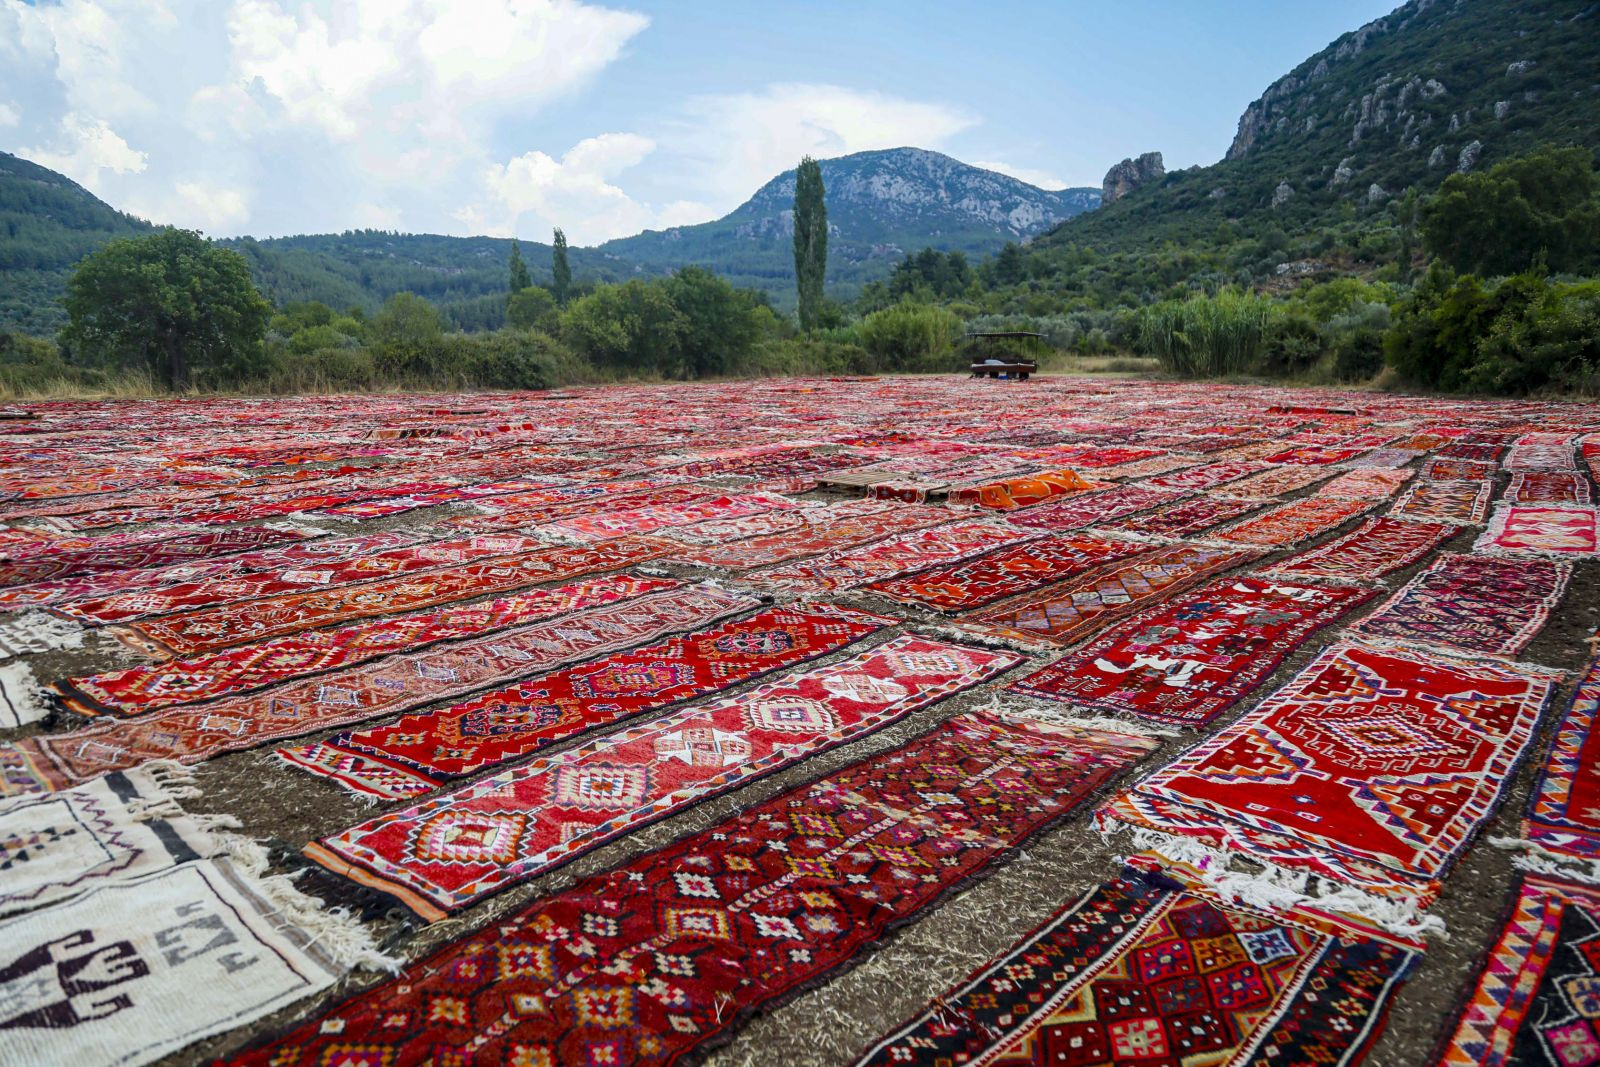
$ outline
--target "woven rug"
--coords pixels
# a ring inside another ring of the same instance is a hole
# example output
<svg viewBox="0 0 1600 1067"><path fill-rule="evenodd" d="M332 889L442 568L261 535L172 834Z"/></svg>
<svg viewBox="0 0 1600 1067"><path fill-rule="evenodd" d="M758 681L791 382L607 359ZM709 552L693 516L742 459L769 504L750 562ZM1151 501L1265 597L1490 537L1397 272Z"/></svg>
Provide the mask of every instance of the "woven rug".
<svg viewBox="0 0 1600 1067"><path fill-rule="evenodd" d="M1538 433L1526 435L1514 444L1503 460L1503 467L1509 471L1568 471L1577 469L1573 438L1567 434L1552 434Z"/></svg>
<svg viewBox="0 0 1600 1067"><path fill-rule="evenodd" d="M1498 507L1487 528L1474 545L1474 552L1495 555L1538 555L1569 559L1593 558L1600 553L1600 512L1594 508L1571 505L1525 505L1511 504Z"/></svg>
<svg viewBox="0 0 1600 1067"><path fill-rule="evenodd" d="M1272 564L1270 573L1292 579L1347 581L1369 581L1378 579L1417 562L1459 531L1452 525L1381 516L1368 519L1356 529L1321 546L1301 552Z"/></svg>
<svg viewBox="0 0 1600 1067"><path fill-rule="evenodd" d="M1497 464L1461 459L1448 459L1435 457L1424 464L1421 475L1423 479L1446 481L1483 481L1492 479L1498 469Z"/></svg>
<svg viewBox="0 0 1600 1067"><path fill-rule="evenodd" d="M203 1038L234 1029L329 988L354 964L382 964L360 924L324 911L281 878L264 878L228 859L196 861L101 887L68 901L0 922L0 968L7 996L0 1003L0 1062L19 1065L72 1064L139 1065L163 1058Z"/></svg>
<svg viewBox="0 0 1600 1067"><path fill-rule="evenodd" d="M1069 468L1022 477L1008 479L974 487L953 489L948 496L949 504L961 506L972 506L1000 510L1011 510L1026 507L1093 488L1095 484L1085 479Z"/></svg>
<svg viewBox="0 0 1600 1067"><path fill-rule="evenodd" d="M653 482L628 482L624 483L597 483L562 487L531 494L518 494L477 502L481 514L460 516L444 520L441 525L448 528L477 531L500 531L534 526L590 512L603 513L634 507L645 507L686 502L714 495L713 491L696 484L663 485Z"/></svg>
<svg viewBox="0 0 1600 1067"><path fill-rule="evenodd" d="M130 720L110 721L68 734L34 737L0 746L0 796L58 790L157 758L193 764L219 754L404 711L632 646L760 606L754 597L702 586L648 595L503 633L454 642L191 707L180 706Z"/></svg>
<svg viewBox="0 0 1600 1067"><path fill-rule="evenodd" d="M970 557L1038 536L1033 530L1020 530L998 523L978 520L958 522L902 533L870 545L837 550L818 557L751 572L740 580L760 588L802 590L807 592L836 591Z"/></svg>
<svg viewBox="0 0 1600 1067"><path fill-rule="evenodd" d="M1140 514L1096 525L1098 530L1123 532L1160 537L1180 538L1201 532L1264 507L1263 501L1235 499L1201 494Z"/></svg>
<svg viewBox="0 0 1600 1067"><path fill-rule="evenodd" d="M508 915L236 1062L259 1067L319 1067L359 1053L372 1063L433 1063L669 1064L727 1033L774 999L812 986L1028 840L1148 751L1148 741L1123 735L1004 723L969 714L942 724L923 736L787 792Z"/></svg>
<svg viewBox="0 0 1600 1067"><path fill-rule="evenodd" d="M871 582L866 588L898 601L948 612L974 609L1016 595L1083 574L1091 570L1155 551L1150 544L1083 534L1053 535L999 549L973 559L924 570L913 575Z"/></svg>
<svg viewBox="0 0 1600 1067"><path fill-rule="evenodd" d="M686 545L701 546L722 545L746 539L803 530L817 522L846 516L877 514L888 511L893 507L889 502L858 500L820 507L814 506L732 518L716 519L664 531L661 536Z"/></svg>
<svg viewBox="0 0 1600 1067"><path fill-rule="evenodd" d="M1415 472L1408 469L1359 469L1341 474L1318 489L1316 496L1342 499L1385 500L1391 497L1413 477Z"/></svg>
<svg viewBox="0 0 1600 1067"><path fill-rule="evenodd" d="M540 530L585 540L601 540L648 533L657 530L715 519L723 519L800 508L798 503L780 495L765 493L750 493L738 495L709 495L703 499L674 504L664 504L606 513L575 516L541 526Z"/></svg>
<svg viewBox="0 0 1600 1067"><path fill-rule="evenodd" d="M1390 514L1410 519L1451 523L1461 525L1474 525L1482 523L1487 514L1494 483L1488 480L1420 480L1406 491L1391 509Z"/></svg>
<svg viewBox="0 0 1600 1067"><path fill-rule="evenodd" d="M962 617L961 626L981 634L1059 645L1071 644L1115 620L1227 570L1259 558L1257 549L1180 545L1159 548L1122 563L985 608Z"/></svg>
<svg viewBox="0 0 1600 1067"><path fill-rule="evenodd" d="M1268 470L1232 483L1228 487L1228 495L1236 497L1263 499L1275 498L1301 490L1331 477L1331 471L1295 466L1287 466Z"/></svg>
<svg viewBox="0 0 1600 1067"><path fill-rule="evenodd" d="M1346 1067L1359 1063L1383 1030L1390 1000L1420 960L1420 953L1387 941L1345 938L1250 907L1224 906L1130 876L1099 887L1067 905L1011 949L978 970L865 1052L856 1067L946 1067L957 1063L1012 1067L1119 1067L1273 1063Z"/></svg>
<svg viewBox="0 0 1600 1067"><path fill-rule="evenodd" d="M1527 471L1514 474L1505 494L1504 500L1519 503L1565 503L1588 504L1592 502L1592 487L1587 475L1578 471Z"/></svg>
<svg viewBox="0 0 1600 1067"><path fill-rule="evenodd" d="M1600 860L1600 737L1593 728L1600 709L1600 658L1589 665L1558 728L1551 755L1543 771L1523 827L1524 837L1537 847L1556 856L1591 862Z"/></svg>
<svg viewBox="0 0 1600 1067"><path fill-rule="evenodd" d="M388 654L417 651L436 642L488 634L563 614L679 587L680 582L619 574L586 580L552 589L534 589L506 598L449 607L431 612L367 621L336 629L297 634L212 654L56 681L51 686L67 707L81 714L132 717L180 703L197 703L310 675L352 666Z"/></svg>
<svg viewBox="0 0 1600 1067"><path fill-rule="evenodd" d="M333 870L396 895L416 912L432 919L537 874L628 831L878 729L1017 665L1020 656L911 637L902 637L826 666L799 672L733 697L675 712L375 818L306 847L307 855Z"/></svg>
<svg viewBox="0 0 1600 1067"><path fill-rule="evenodd" d="M801 529L753 537L726 545L676 551L671 556L677 562L706 567L741 570L784 562L866 543L891 535L946 522L952 517L947 509L921 506L892 507L874 500L872 510L862 513L860 501L805 512L807 525Z"/></svg>
<svg viewBox="0 0 1600 1067"><path fill-rule="evenodd" d="M1068 703L1087 710L1126 714L1182 726L1202 726L1250 694L1313 634L1376 595L1375 591L1354 586L1290 584L1249 576L1215 581L1144 611L1074 652L1008 687L1014 691Z"/></svg>
<svg viewBox="0 0 1600 1067"><path fill-rule="evenodd" d="M1475 984L1461 1008L1458 1024L1438 1053L1437 1067L1573 1067L1593 1063L1600 1057L1600 1025L1591 998L1600 978L1594 946L1600 939L1600 889L1530 873L1521 881L1510 915L1486 957Z"/></svg>
<svg viewBox="0 0 1600 1067"><path fill-rule="evenodd" d="M1326 650L1265 702L1115 799L1097 814L1105 826L1117 820L1246 854L1260 862L1327 877L1406 907L1427 907L1437 896L1440 878L1497 808L1533 738L1537 720L1560 675L1529 666L1446 660L1434 654L1338 644Z"/></svg>
<svg viewBox="0 0 1600 1067"><path fill-rule="evenodd" d="M1370 640L1439 648L1460 655L1515 656L1542 630L1565 593L1572 571L1569 563L1535 557L1507 558L1445 553L1354 628L1353 633Z"/></svg>
<svg viewBox="0 0 1600 1067"><path fill-rule="evenodd" d="M496 535L410 545L374 554L332 560L315 566L301 566L274 572L262 571L203 581L191 582L57 605L55 610L71 618L94 625L107 625L194 608L204 608L310 589L329 589L460 564L478 559L510 555L547 547L535 538L517 535Z"/></svg>
<svg viewBox="0 0 1600 1067"><path fill-rule="evenodd" d="M180 808L178 799L196 794L183 770L157 764L120 772L78 788L47 796L23 798L0 806L0 916L53 904L99 887L225 851L228 836L218 830L232 823L231 819L189 815Z"/></svg>
<svg viewBox="0 0 1600 1067"><path fill-rule="evenodd" d="M184 534L149 543L88 547L76 550L58 549L47 554L32 555L27 558L0 563L0 585L12 586L60 578L114 571L168 566L190 560L200 560L302 540L310 536L309 530L285 525L266 524Z"/></svg>
<svg viewBox="0 0 1600 1067"><path fill-rule="evenodd" d="M0 589L0 605L12 607L60 605L67 602L108 599L112 594L152 591L177 585L238 576L319 568L350 557L414 544L421 539L417 533L394 531L345 537L306 540L274 548L252 551L218 559L178 564L162 568L102 572Z"/></svg>
<svg viewBox="0 0 1600 1067"><path fill-rule="evenodd" d="M1199 466L1149 479L1140 484L1146 487L1195 491L1208 489L1267 469L1265 464L1252 460L1232 460Z"/></svg>
<svg viewBox="0 0 1600 1067"><path fill-rule="evenodd" d="M1140 485L1118 485L1107 489L1084 493L1057 503L1040 505L1010 518L1014 524L1057 532L1067 532L1171 502L1188 495L1187 491L1146 488Z"/></svg>
<svg viewBox="0 0 1600 1067"><path fill-rule="evenodd" d="M118 632L147 651L185 656L359 619L420 610L464 599L515 590L534 584L568 580L585 574L615 570L664 556L674 549L670 542L649 538L625 538L593 545L544 547L534 551L472 563L444 570L333 589L321 589L257 599L133 623Z"/></svg>
<svg viewBox="0 0 1600 1067"><path fill-rule="evenodd" d="M337 734L321 742L281 749L276 754L291 764L333 780L357 793L388 799L412 799L452 781L513 762L540 749L592 729L717 692L840 650L896 621L829 605L772 608L744 619L530 679L458 705L400 719L384 726Z"/></svg>
<svg viewBox="0 0 1600 1067"><path fill-rule="evenodd" d="M1376 506L1376 501L1311 497L1288 502L1269 512L1226 528L1211 535L1217 539L1269 548L1286 548L1319 536Z"/></svg>

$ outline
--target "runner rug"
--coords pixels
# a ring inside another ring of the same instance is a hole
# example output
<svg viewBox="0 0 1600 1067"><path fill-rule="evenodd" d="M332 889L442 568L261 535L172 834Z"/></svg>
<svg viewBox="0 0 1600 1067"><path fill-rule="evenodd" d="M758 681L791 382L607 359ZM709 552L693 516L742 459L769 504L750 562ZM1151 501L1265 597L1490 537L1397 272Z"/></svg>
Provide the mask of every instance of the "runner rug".
<svg viewBox="0 0 1600 1067"><path fill-rule="evenodd" d="M420 610L459 600L514 590L539 583L561 581L595 572L614 570L664 556L675 547L668 542L649 538L625 538L593 545L544 547L536 551L496 558L449 569L336 589L308 591L252 600L129 624L121 633L140 647L158 654L190 655L353 620Z"/></svg>
<svg viewBox="0 0 1600 1067"><path fill-rule="evenodd" d="M320 565L236 575L208 581L191 582L57 605L57 613L90 625L107 625L194 608L204 608L309 589L345 586L458 564L481 558L502 556L548 547L532 537L500 535L475 537L413 545L373 554L335 560Z"/></svg>
<svg viewBox="0 0 1600 1067"><path fill-rule="evenodd" d="M972 559L921 571L913 575L871 582L866 588L901 602L948 612L975 609L1002 599L1083 574L1088 571L1155 551L1150 544L1083 534L1052 535L1000 549Z"/></svg>
<svg viewBox="0 0 1600 1067"><path fill-rule="evenodd" d="M437 642L491 633L551 617L682 586L680 582L619 574L590 579L553 589L534 589L503 599L448 607L437 611L369 621L335 629L296 634L218 653L57 681L50 686L66 706L80 714L134 717L178 703L196 703L354 665L388 654L415 651Z"/></svg>
<svg viewBox="0 0 1600 1067"><path fill-rule="evenodd" d="M114 593L154 590L174 585L262 572L275 573L305 569L313 570L356 555L387 550L419 542L419 534L395 531L344 537L306 540L271 549L256 550L224 558L159 568L103 572L53 580L0 590L0 605L15 607L60 605L65 602L103 599Z"/></svg>
<svg viewBox="0 0 1600 1067"><path fill-rule="evenodd" d="M1198 495L1140 514L1100 524L1096 529L1160 537L1180 538L1201 532L1264 507L1263 501Z"/></svg>
<svg viewBox="0 0 1600 1067"><path fill-rule="evenodd" d="M1421 954L1389 941L1349 938L1249 907L1218 904L1132 876L1098 887L1063 908L1021 942L930 1003L926 1010L874 1044L857 1062L857 1067L947 1067L954 1064L1003 1064L1007 1067L1117 1067L1268 1063L1346 1067L1357 1064L1384 1028L1390 1000L1418 962Z"/></svg>
<svg viewBox="0 0 1600 1067"><path fill-rule="evenodd" d="M88 547L73 551L59 550L25 559L0 563L0 585L11 586L101 572L159 567L289 543L312 536L309 530L281 524L264 524L185 534L152 543Z"/></svg>
<svg viewBox="0 0 1600 1067"><path fill-rule="evenodd" d="M1505 500L1520 503L1565 503L1588 504L1592 502L1591 485L1586 474L1576 471L1529 471L1514 474L1505 494Z"/></svg>
<svg viewBox="0 0 1600 1067"><path fill-rule="evenodd" d="M1413 485L1396 503L1390 513L1396 516L1417 520L1444 522L1461 525L1476 525L1482 523L1487 515L1489 501L1492 494L1493 482L1488 480L1422 480Z"/></svg>
<svg viewBox="0 0 1600 1067"><path fill-rule="evenodd" d="M1059 532L1074 530L1174 501L1188 495L1188 491L1146 488L1139 485L1118 485L1111 488L1083 493L1060 502L1037 506L1010 519L1018 525Z"/></svg>
<svg viewBox="0 0 1600 1067"><path fill-rule="evenodd" d="M1444 660L1436 654L1338 644L1328 649L1262 704L1103 807L1097 816L1108 829L1115 819L1246 854L1263 863L1324 876L1409 907L1426 908L1437 896L1440 878L1496 809L1533 737L1537 719L1559 680L1557 673L1522 665Z"/></svg>
<svg viewBox="0 0 1600 1067"><path fill-rule="evenodd" d="M806 512L807 525L801 529L753 537L727 545L673 552L674 561L698 566L738 570L779 563L874 541L886 536L949 521L951 514L947 509L919 506L889 507L878 501L871 502L872 510L862 513L862 501Z"/></svg>
<svg viewBox="0 0 1600 1067"><path fill-rule="evenodd" d="M1182 726L1202 726L1248 695L1312 635L1377 594L1373 590L1352 586L1293 584L1250 576L1216 581L1145 611L1064 658L1013 684L1009 689L1091 710L1126 714Z"/></svg>
<svg viewBox="0 0 1600 1067"><path fill-rule="evenodd" d="M1590 664L1557 731L1551 756L1543 771L1523 827L1524 837L1542 850L1558 857L1588 861L1600 860L1600 737L1593 728L1600 709L1600 658Z"/></svg>
<svg viewBox="0 0 1600 1067"><path fill-rule="evenodd" d="M1211 535L1217 539L1269 548L1286 548L1317 537L1376 506L1377 501L1310 497L1286 503L1258 517L1250 518Z"/></svg>
<svg viewBox="0 0 1600 1067"><path fill-rule="evenodd" d="M1564 595L1572 572L1570 563L1533 557L1505 558L1446 553L1353 628L1353 635L1376 642L1396 642L1437 648L1460 655L1515 656L1543 629Z"/></svg>
<svg viewBox="0 0 1600 1067"><path fill-rule="evenodd" d="M1496 555L1542 555L1557 558L1592 558L1600 553L1600 514L1595 508L1572 505L1512 505L1500 506L1473 548L1475 552Z"/></svg>
<svg viewBox="0 0 1600 1067"><path fill-rule="evenodd" d="M1060 645L1071 644L1115 620L1227 570L1259 558L1259 550L1181 544L1160 548L1121 563L990 606L962 617L961 627L983 634Z"/></svg>
<svg viewBox="0 0 1600 1067"><path fill-rule="evenodd" d="M1145 487L1186 490L1205 490L1268 469L1262 462L1251 460L1232 460L1199 466L1149 479L1141 483Z"/></svg>
<svg viewBox="0 0 1600 1067"><path fill-rule="evenodd" d="M702 586L648 595L505 633L458 641L195 706L180 706L136 719L106 722L69 734L28 738L0 747L0 795L55 791L157 758L193 763L227 752L411 709L639 644L760 606L757 598Z"/></svg>
<svg viewBox="0 0 1600 1067"><path fill-rule="evenodd" d="M752 679L835 652L896 621L829 605L809 605L803 608L772 608L745 619L531 679L448 708L403 717L392 724L335 735L321 742L278 750L278 756L293 765L334 780L357 793L388 799L412 799L449 782L507 763L591 729L737 686Z"/></svg>
<svg viewBox="0 0 1600 1067"><path fill-rule="evenodd" d="M1437 1067L1578 1067L1600 1056L1600 1018L1594 1010L1593 991L1600 982L1600 972L1594 947L1600 939L1600 889L1531 873L1522 879L1511 913L1494 945L1489 949L1477 981L1462 1007L1456 1028L1440 1050Z"/></svg>
<svg viewBox="0 0 1600 1067"><path fill-rule="evenodd" d="M421 915L435 919L646 824L878 729L1017 665L1020 656L913 637L902 637L826 666L810 669L709 704L681 710L375 818L306 847L307 855L333 870L392 893Z"/></svg>
<svg viewBox="0 0 1600 1067"><path fill-rule="evenodd" d="M1147 753L1149 742L1124 735L1006 724L977 714L943 723L927 734L738 813L684 839L578 883L455 943L238 1061L256 1067L321 1067L356 1049L376 1063L481 1063L666 1065L715 1040L779 997L812 986L1028 840L1034 832L1072 812L1091 793Z"/></svg>
<svg viewBox="0 0 1600 1067"><path fill-rule="evenodd" d="M951 505L979 507L998 510L1010 510L1027 507L1060 497L1095 488L1094 484L1069 469L1055 471L1008 479L974 487L954 489L949 493L948 500Z"/></svg>
<svg viewBox="0 0 1600 1067"><path fill-rule="evenodd" d="M767 512L755 515L711 520L669 530L660 536L688 545L703 546L722 545L751 538L803 530L818 522L843 516L875 514L891 510L892 504L880 501L859 500L825 506L810 505L791 510Z"/></svg>
<svg viewBox="0 0 1600 1067"><path fill-rule="evenodd" d="M22 799L0 807L0 915L30 910L64 900L105 884L138 876L225 851L227 835L218 831L233 821L227 818L186 815L178 804L178 798L195 794L185 771L158 765L114 774L79 788L47 796Z"/></svg>
<svg viewBox="0 0 1600 1067"><path fill-rule="evenodd" d="M384 965L359 923L324 911L283 879L219 858L188 863L101 887L71 900L0 922L0 1061L9 1064L139 1065L163 1058L203 1038L234 1029L330 987L354 965Z"/></svg>
<svg viewBox="0 0 1600 1067"><path fill-rule="evenodd" d="M732 518L774 511L792 510L801 506L796 502L778 494L750 493L751 494L711 496L696 501L637 508L607 513L582 515L564 519L543 526L538 529L582 540L600 540L647 533L657 530L714 519Z"/></svg>
<svg viewBox="0 0 1600 1067"><path fill-rule="evenodd" d="M1322 497L1344 499L1385 500L1391 497L1413 477L1415 472L1409 469L1358 469L1343 473L1318 489L1316 495Z"/></svg>
<svg viewBox="0 0 1600 1067"><path fill-rule="evenodd" d="M1227 495L1238 497L1264 499L1274 498L1303 489L1331 477L1332 472L1309 467L1287 466L1268 470L1232 483L1228 486Z"/></svg>
<svg viewBox="0 0 1600 1067"><path fill-rule="evenodd" d="M752 572L741 580L761 588L798 589L809 592L842 590L964 558L1039 536L1036 532L985 521L965 521L903 533L868 546L837 550L815 558Z"/></svg>
<svg viewBox="0 0 1600 1067"><path fill-rule="evenodd" d="M1291 579L1322 580L1346 582L1375 580L1415 563L1459 531L1449 524L1415 521L1381 516L1368 519L1356 529L1328 543L1281 560L1271 566L1271 573Z"/></svg>

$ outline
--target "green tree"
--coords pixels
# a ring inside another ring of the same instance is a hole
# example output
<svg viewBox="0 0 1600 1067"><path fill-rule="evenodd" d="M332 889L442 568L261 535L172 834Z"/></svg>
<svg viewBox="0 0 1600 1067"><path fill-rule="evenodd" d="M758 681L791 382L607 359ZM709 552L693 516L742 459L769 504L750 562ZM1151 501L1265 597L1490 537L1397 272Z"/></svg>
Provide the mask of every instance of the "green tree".
<svg viewBox="0 0 1600 1067"><path fill-rule="evenodd" d="M1542 260L1551 271L1584 271L1600 263L1600 187L1588 148L1546 148L1529 155L1500 163L1479 174L1452 174L1422 211L1421 228L1426 248L1454 270L1489 275L1508 275L1527 270Z"/></svg>
<svg viewBox="0 0 1600 1067"><path fill-rule="evenodd" d="M552 292L559 307L565 307L571 295L572 276L568 258L568 249L567 240L562 229L556 228L553 235L552 250L552 269L553 277Z"/></svg>
<svg viewBox="0 0 1600 1067"><path fill-rule="evenodd" d="M894 370L910 369L949 370L954 350L964 335L962 319L946 309L907 301L869 315L857 327L860 344L879 359L882 368Z"/></svg>
<svg viewBox="0 0 1600 1067"><path fill-rule="evenodd" d="M621 285L601 285L566 308L561 317L561 338L574 350L597 367L612 371L669 374L681 373L682 346L688 320L674 307L663 286L635 279Z"/></svg>
<svg viewBox="0 0 1600 1067"><path fill-rule="evenodd" d="M735 370L776 322L769 308L750 291L737 289L725 280L700 267L684 267L665 282L665 291L673 306L683 318L682 351L684 376L697 377L728 373Z"/></svg>
<svg viewBox="0 0 1600 1067"><path fill-rule="evenodd" d="M1026 279L1027 269L1026 259L1022 248L1014 242L1008 242L996 256L993 262L992 273L994 284L1001 287L1017 285Z"/></svg>
<svg viewBox="0 0 1600 1067"><path fill-rule="evenodd" d="M828 234L827 212L824 186L819 164L809 156L805 156L797 168L793 218L794 230L794 262L799 301L798 309L801 328L809 333L818 327L824 296Z"/></svg>
<svg viewBox="0 0 1600 1067"><path fill-rule="evenodd" d="M519 242L513 239L511 247L509 266L509 284L508 291L509 295L515 295L532 286L532 279L521 254Z"/></svg>
<svg viewBox="0 0 1600 1067"><path fill-rule="evenodd" d="M443 321L437 309L423 297L403 291L391 297L373 318L368 330L374 348L377 366L382 371L403 376L426 377L438 374L446 369L447 354L443 341Z"/></svg>
<svg viewBox="0 0 1600 1067"><path fill-rule="evenodd" d="M165 229L146 236L114 240L80 262L68 282L63 304L70 318L62 340L78 353L109 362L143 361L152 373L175 389L187 387L195 376L222 384L258 370L264 357L264 340L271 307L254 286L246 259L237 253L217 246L191 230Z"/></svg>
<svg viewBox="0 0 1600 1067"><path fill-rule="evenodd" d="M509 325L521 329L539 329L549 331L555 328L558 316L558 304L549 290L535 286L527 286L512 293L508 300L506 320Z"/></svg>

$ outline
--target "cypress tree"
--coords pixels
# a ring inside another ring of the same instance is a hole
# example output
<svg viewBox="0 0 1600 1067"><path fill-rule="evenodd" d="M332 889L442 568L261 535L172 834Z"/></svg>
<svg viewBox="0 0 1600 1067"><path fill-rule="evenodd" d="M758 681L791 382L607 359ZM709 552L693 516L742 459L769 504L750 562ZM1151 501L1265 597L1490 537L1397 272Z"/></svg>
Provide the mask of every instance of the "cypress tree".
<svg viewBox="0 0 1600 1067"><path fill-rule="evenodd" d="M552 263L553 280L552 289L558 306L565 306L569 298L571 286L571 270L568 260L567 241L561 228L555 228L553 238Z"/></svg>
<svg viewBox="0 0 1600 1067"><path fill-rule="evenodd" d="M519 243L513 238L511 249L509 265L509 293L513 295L532 286L532 279L521 254Z"/></svg>
<svg viewBox="0 0 1600 1067"><path fill-rule="evenodd" d="M824 187L820 167L814 159L806 155L797 167L794 209L794 251L795 271L799 300L799 316L802 329L809 333L819 325L823 305L827 250L827 218Z"/></svg>

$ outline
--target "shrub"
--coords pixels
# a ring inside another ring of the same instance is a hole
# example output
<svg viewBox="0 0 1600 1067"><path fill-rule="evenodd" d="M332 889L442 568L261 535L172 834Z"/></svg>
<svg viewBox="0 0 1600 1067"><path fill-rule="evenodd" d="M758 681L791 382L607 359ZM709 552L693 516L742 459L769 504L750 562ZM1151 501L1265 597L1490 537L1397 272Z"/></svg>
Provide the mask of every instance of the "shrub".
<svg viewBox="0 0 1600 1067"><path fill-rule="evenodd" d="M907 302L867 315L856 328L861 345L878 360L883 370L950 370L954 364L954 349L965 334L963 323L956 315L942 308Z"/></svg>

